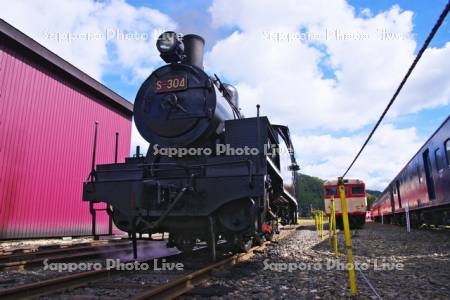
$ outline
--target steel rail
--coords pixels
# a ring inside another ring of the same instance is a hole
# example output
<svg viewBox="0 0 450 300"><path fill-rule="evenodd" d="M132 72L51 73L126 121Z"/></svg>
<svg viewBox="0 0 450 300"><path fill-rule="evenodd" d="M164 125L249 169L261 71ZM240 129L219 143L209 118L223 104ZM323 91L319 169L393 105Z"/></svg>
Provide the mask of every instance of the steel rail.
<svg viewBox="0 0 450 300"><path fill-rule="evenodd" d="M64 253L81 251L98 248L106 248L110 247L119 246L130 242L129 240L123 241L125 240L118 240L114 243L83 243L71 245L65 247L41 249L42 248L27 249L27 252L21 252L9 254L0 255L0 262L14 261L26 259L29 257L36 257Z"/></svg>
<svg viewBox="0 0 450 300"><path fill-rule="evenodd" d="M221 268L230 268L239 263L248 260L257 252L263 251L270 242L266 242L262 245L251 248L247 253L236 254L232 256L212 264L160 286L148 289L138 294L132 298L133 300L156 299L173 299L182 295L207 281L210 277L212 271ZM280 235L275 241L283 240L295 232L300 226L300 224L289 229L284 235Z"/></svg>
<svg viewBox="0 0 450 300"><path fill-rule="evenodd" d="M69 289L72 289L84 286L96 281L123 273L123 271L117 269L113 269L101 268L103 269L82 272L44 280L37 282L25 284L15 287L0 290L0 299L4 300L27 299L32 299L43 296L49 295ZM169 255L160 258L173 258L181 255L183 253L179 253L175 254ZM124 262L133 262L134 260Z"/></svg>
<svg viewBox="0 0 450 300"><path fill-rule="evenodd" d="M107 245L112 243L118 243L123 240L121 237L120 239L100 240L94 240L90 241L78 242L66 244L52 244L36 246L21 247L21 248L5 250L6 249L2 249L0 253L0 260L6 259L7 257L11 257L21 255L35 254L50 251L58 251L64 249L69 249L86 247L93 246L100 246Z"/></svg>
<svg viewBox="0 0 450 300"><path fill-rule="evenodd" d="M50 263L57 262L61 262L76 259L82 259L98 257L107 254L111 254L128 251L131 253L132 250L131 245L131 241L130 241L116 245L108 245L85 247L82 249L60 249L68 251L57 251L55 256L45 256L50 253L39 253L38 257L32 254L26 255L20 255L16 260L1 262L0 265L0 270L21 270L27 267L36 266L43 263L47 259ZM146 245L140 245L140 249L152 248L150 244Z"/></svg>

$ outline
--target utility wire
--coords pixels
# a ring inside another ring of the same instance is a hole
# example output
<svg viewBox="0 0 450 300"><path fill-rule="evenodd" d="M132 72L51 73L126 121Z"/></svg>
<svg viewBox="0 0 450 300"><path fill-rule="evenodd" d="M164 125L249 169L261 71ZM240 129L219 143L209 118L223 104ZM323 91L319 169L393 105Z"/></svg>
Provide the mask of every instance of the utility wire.
<svg viewBox="0 0 450 300"><path fill-rule="evenodd" d="M400 84L382 114L364 143L362 147L357 154L350 165L342 176L343 179L350 170L370 140L390 108L396 99L401 90L408 79L410 75L422 56L424 52L428 47L431 41L442 24L446 17L449 11L450 7L450 0L444 9L441 14L424 43Z"/></svg>

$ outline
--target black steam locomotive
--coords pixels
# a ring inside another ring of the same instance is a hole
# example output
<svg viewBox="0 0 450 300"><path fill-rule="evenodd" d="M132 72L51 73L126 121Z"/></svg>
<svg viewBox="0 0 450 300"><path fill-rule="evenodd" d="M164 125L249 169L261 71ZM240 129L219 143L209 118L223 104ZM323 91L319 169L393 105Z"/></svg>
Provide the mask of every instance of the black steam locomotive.
<svg viewBox="0 0 450 300"><path fill-rule="evenodd" d="M246 118L240 113L237 90L231 85L222 83L217 76L211 77L203 71L203 38L193 34L181 36L173 32L166 32L158 38L157 46L162 58L167 64L154 71L142 85L136 97L134 105L134 119L138 130L150 144L146 157L128 157L124 163L97 165L88 181L84 183L83 200L90 202L92 212L94 203L105 202L115 224L119 229L132 234L135 248L136 233L169 232L168 246L190 251L200 241L206 241L214 253L218 239L229 241L236 251L246 251L254 242L259 243L264 239L270 239L278 230L278 223L292 224L297 222L297 203L294 190L296 172L299 168L296 162L288 127L271 124L266 116L259 116L259 105L256 117Z"/></svg>

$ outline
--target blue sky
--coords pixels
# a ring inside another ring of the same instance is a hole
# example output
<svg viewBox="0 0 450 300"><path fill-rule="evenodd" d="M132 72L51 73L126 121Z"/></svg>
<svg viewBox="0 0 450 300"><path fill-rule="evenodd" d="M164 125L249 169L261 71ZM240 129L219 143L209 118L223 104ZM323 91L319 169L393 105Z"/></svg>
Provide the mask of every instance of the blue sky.
<svg viewBox="0 0 450 300"><path fill-rule="evenodd" d="M405 10L410 10L414 12L413 22L414 24L414 32L418 45L422 45L445 5L449 1L441 0L424 1L416 0L404 0L400 1L380 0L375 1L367 0L353 0L348 2L359 10L366 8L370 8L375 14L388 9L394 5L398 5ZM395 121L401 128L415 126L418 130L420 135L429 137L437 128L450 114L450 105L446 105L435 109L427 109L419 113L398 117ZM450 33L450 22L448 17L445 22L441 27L431 42L430 47L442 47L449 41Z"/></svg>
<svg viewBox="0 0 450 300"><path fill-rule="evenodd" d="M290 126L302 171L308 174L326 178L337 177L350 162L390 98L445 5L446 0L412 1L325 0L285 1L251 0L236 1L112 0L105 1L81 0L74 2L51 0L48 1L10 2L0 14L1 17L76 66L132 102L140 85L153 70L163 64L156 51L153 39L141 40L98 39L92 40L55 41L44 37L47 32L65 33L104 32L111 28L129 32L152 33L166 29L203 35L206 40L205 68L207 72L219 74L225 81L235 84L239 90L241 105L247 116L254 114L256 102L262 105L262 110L272 121ZM350 176L366 179L369 188L382 189L445 119L450 113L449 41L450 27L448 17L405 87L383 124ZM321 33L336 29L351 34L367 33L371 37L361 40L352 37L348 40L330 39L304 40L290 43L270 40L266 34ZM379 40L379 29L401 35L398 39L386 41ZM132 147L145 142L134 128Z"/></svg>
<svg viewBox="0 0 450 300"><path fill-rule="evenodd" d="M147 6L158 10L170 16L177 21L183 20L180 24L180 28L188 28L210 38L207 41L207 50L211 49L215 41L231 34L237 28L212 28L211 23L211 17L208 10L212 2L207 0L192 1L184 0L180 1L172 0L162 0L152 1L134 0L128 2L135 6ZM400 1L382 0L378 1L364 0L353 0L349 2L359 14L364 9L369 8L375 14L388 10L394 5L398 5L404 10L410 10L414 12L413 22L414 26L414 33L419 46L423 43L447 1L443 0L424 1L418 0L408 0ZM406 128L411 126L415 126L420 136L430 136L436 129L447 117L450 111L450 105L447 105L432 109L427 109L419 113L415 113L399 117L395 121L399 128ZM108 86L131 101L133 101L139 85L131 85L123 82L118 75L111 74L106 74L103 79L107 86ZM442 47L445 43L449 41L450 31L449 21L447 20L442 26L430 45L432 47ZM372 123L354 132L363 134L368 132L372 127ZM348 134L347 129L333 134L338 137ZM325 131L317 129L307 131L313 134L319 134ZM326 74L328 70L325 66L321 66ZM231 81L234 79L230 78L227 80ZM389 99L379 99L387 101Z"/></svg>
<svg viewBox="0 0 450 300"><path fill-rule="evenodd" d="M352 0L348 2L359 10L366 8L370 8L375 14L388 9L394 5L398 5L405 10L410 10L414 12L414 16L413 20L414 24L414 32L417 37L417 41L422 44L429 33L431 29L444 7L447 1L443 0L419 1L421 0L403 0L399 1L381 0L374 1L368 0ZM446 22L441 28L433 40L430 46L434 47L438 46L441 47L448 41L448 37L450 34L450 28L448 18Z"/></svg>

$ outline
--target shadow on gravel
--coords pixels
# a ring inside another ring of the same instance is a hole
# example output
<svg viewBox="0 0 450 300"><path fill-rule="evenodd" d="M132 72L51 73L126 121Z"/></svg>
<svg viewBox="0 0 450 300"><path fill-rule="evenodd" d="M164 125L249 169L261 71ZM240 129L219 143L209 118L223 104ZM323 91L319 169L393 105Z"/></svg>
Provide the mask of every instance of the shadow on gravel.
<svg viewBox="0 0 450 300"><path fill-rule="evenodd" d="M450 299L450 233L442 231L418 230L412 229L409 234L404 227L374 223L367 223L364 228L353 233L352 240L355 262L378 292L384 299ZM357 271L357 283L362 297L374 297L374 293L368 287L361 274ZM330 249L328 237L311 248L320 253L326 254ZM338 235L340 260L346 262L346 256L343 232ZM329 257L333 258L330 252Z"/></svg>
<svg viewBox="0 0 450 300"><path fill-rule="evenodd" d="M252 259L236 266L230 270L214 271L213 278L204 286L187 295L184 299L221 299L253 299L257 300L272 299L352 299L348 287L348 273L345 265L346 256L343 233L339 234L340 259L336 260L330 250L328 239L319 239L314 225L307 224L300 227L295 233L285 240L269 245L267 251L256 253ZM450 290L449 237L441 234L427 231L415 231L407 235L403 228L369 223L362 230L358 230L353 237L353 244L355 261L361 266L365 263L368 267L362 271L383 299L450 299ZM358 271L357 273L357 285L359 293L356 299L378 299ZM401 263L402 269L389 269L389 266ZM387 264L384 270L382 263ZM343 267L339 268L338 261Z"/></svg>

